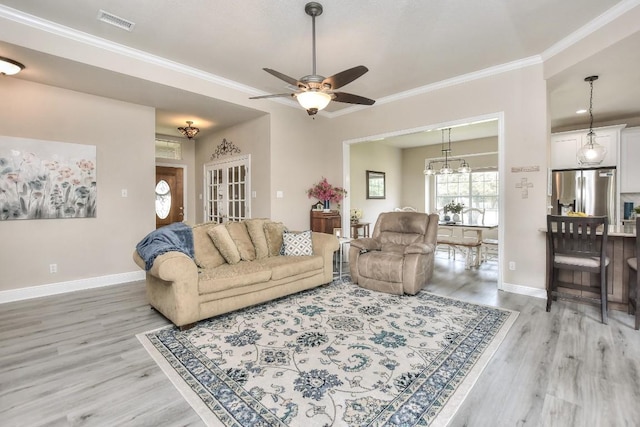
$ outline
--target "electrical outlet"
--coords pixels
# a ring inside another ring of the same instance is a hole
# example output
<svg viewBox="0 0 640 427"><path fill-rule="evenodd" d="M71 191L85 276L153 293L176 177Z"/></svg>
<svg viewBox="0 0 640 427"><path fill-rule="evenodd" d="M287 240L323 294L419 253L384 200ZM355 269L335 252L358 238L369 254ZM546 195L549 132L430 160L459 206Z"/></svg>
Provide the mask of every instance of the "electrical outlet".
<svg viewBox="0 0 640 427"><path fill-rule="evenodd" d="M516 270L516 263L512 261L510 261L508 267L509 265L509 270L514 271Z"/></svg>
<svg viewBox="0 0 640 427"><path fill-rule="evenodd" d="M51 264L50 263L49 268L51 274L56 273L57 273L57 264Z"/></svg>

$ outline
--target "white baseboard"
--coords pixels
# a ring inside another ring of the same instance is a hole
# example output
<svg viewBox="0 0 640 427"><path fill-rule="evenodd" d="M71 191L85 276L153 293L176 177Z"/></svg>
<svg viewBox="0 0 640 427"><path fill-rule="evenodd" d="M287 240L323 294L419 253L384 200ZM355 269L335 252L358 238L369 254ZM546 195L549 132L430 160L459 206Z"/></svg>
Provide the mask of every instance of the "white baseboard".
<svg viewBox="0 0 640 427"><path fill-rule="evenodd" d="M145 271L135 271L133 272L122 273L63 282L54 283L9 290L4 291L0 291L0 304L5 303L53 295L70 292L120 284L130 282L137 281L145 279Z"/></svg>
<svg viewBox="0 0 640 427"><path fill-rule="evenodd" d="M547 294L545 289L535 288L503 282L502 285L502 290L514 293L543 299L547 299Z"/></svg>

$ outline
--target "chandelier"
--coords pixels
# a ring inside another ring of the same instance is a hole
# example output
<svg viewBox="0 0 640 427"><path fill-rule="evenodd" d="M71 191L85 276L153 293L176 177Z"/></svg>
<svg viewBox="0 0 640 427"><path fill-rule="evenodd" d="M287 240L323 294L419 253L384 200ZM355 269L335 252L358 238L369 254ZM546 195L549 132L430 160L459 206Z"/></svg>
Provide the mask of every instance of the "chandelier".
<svg viewBox="0 0 640 427"><path fill-rule="evenodd" d="M188 137L186 138L190 139L194 138L196 134L200 131L200 129L196 127L192 127L193 121L186 121L186 122L188 126L186 127L179 127L178 129L181 133L182 135Z"/></svg>
<svg viewBox="0 0 640 427"><path fill-rule="evenodd" d="M590 83L590 99L589 104L590 126L586 141L584 145L580 147L577 153L578 160L580 164L589 166L598 165L603 161L606 154L606 148L596 142L596 136L593 130L593 115L592 111L593 91L593 82L598 79L598 76L590 76L583 79Z"/></svg>
<svg viewBox="0 0 640 427"><path fill-rule="evenodd" d="M468 163L464 159L460 158L450 157L452 152L451 145L451 128L448 128L448 143L445 147L445 139L444 135L445 129L442 129L442 136L441 151L444 157L444 160L432 160L428 162L423 173L428 176L435 175L436 173L443 174L451 174L455 172L451 165L451 162L455 162L459 165L455 170L459 173L470 173L471 169ZM437 172L433 166L442 163L442 167Z"/></svg>

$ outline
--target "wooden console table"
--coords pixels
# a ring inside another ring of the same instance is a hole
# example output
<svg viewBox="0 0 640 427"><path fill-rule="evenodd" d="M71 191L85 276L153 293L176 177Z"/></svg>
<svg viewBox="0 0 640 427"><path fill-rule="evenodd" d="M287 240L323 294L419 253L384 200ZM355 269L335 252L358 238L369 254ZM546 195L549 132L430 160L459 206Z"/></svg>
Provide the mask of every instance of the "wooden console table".
<svg viewBox="0 0 640 427"><path fill-rule="evenodd" d="M341 214L337 211L326 212L322 211L311 210L310 215L310 229L315 232L320 232L329 234L333 234L334 228L341 228Z"/></svg>

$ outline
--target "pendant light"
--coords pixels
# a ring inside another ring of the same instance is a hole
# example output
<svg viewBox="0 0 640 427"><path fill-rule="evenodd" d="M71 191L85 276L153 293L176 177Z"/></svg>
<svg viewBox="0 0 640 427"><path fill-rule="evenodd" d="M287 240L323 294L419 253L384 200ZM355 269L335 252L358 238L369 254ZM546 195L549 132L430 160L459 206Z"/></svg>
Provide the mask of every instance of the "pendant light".
<svg viewBox="0 0 640 427"><path fill-rule="evenodd" d="M441 151L444 157L444 160L435 160L429 161L424 170L423 174L429 176L437 174L433 168L433 164L438 163L444 163L437 173L446 175L454 173L454 169L451 167L450 162L460 162L459 168L455 169L458 173L471 173L471 168L467 162L463 159L450 157L452 151L451 146L451 128L446 129L442 128L442 134ZM448 130L449 134L448 139L448 143L445 147L445 130Z"/></svg>
<svg viewBox="0 0 640 427"><path fill-rule="evenodd" d="M581 146L577 153L577 157L580 164L586 166L594 166L602 163L606 154L606 148L596 142L596 136L593 130L593 115L592 111L593 97L593 82L598 79L598 76L590 76L583 79L590 83L590 99L589 104L590 126L588 134L587 133L585 144Z"/></svg>

